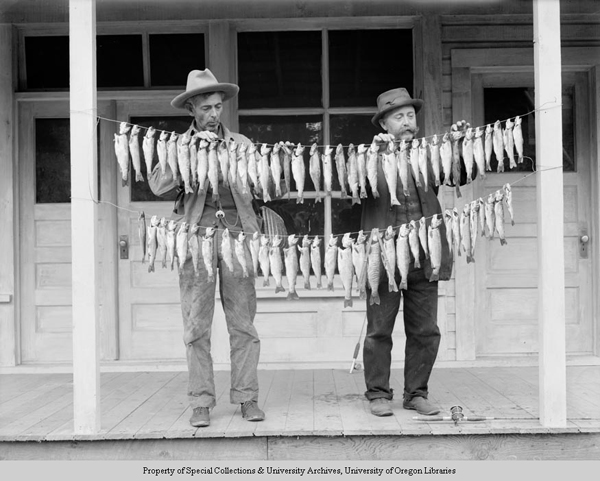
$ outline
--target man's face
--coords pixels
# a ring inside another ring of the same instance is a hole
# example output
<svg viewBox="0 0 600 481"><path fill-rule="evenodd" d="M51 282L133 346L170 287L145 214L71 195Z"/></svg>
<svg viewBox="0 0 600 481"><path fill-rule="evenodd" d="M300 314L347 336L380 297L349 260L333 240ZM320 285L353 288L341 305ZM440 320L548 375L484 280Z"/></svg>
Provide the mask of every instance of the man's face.
<svg viewBox="0 0 600 481"><path fill-rule="evenodd" d="M220 121L220 117L223 107L223 98L222 93L216 92L208 96L199 96L191 100L193 105L189 107L190 115L194 116L196 128L201 131L206 130L217 133Z"/></svg>
<svg viewBox="0 0 600 481"><path fill-rule="evenodd" d="M393 135L396 140L412 140L419 130L417 126L415 108L411 105L400 107L387 113L380 121L381 127L388 133Z"/></svg>

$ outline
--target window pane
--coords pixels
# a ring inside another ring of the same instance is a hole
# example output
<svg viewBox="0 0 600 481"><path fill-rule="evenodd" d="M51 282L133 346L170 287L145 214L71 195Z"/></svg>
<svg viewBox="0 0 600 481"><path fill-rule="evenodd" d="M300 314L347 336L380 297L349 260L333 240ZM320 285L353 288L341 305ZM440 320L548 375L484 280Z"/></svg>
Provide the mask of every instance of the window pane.
<svg viewBox="0 0 600 481"><path fill-rule="evenodd" d="M203 70L205 65L204 34L199 34L149 34L151 82L151 86L185 86L188 73L192 70Z"/></svg>
<svg viewBox="0 0 600 481"><path fill-rule="evenodd" d="M313 32L292 32L243 32L238 34L238 60L240 93L239 98L239 108L318 107L322 105L321 64L321 33L317 31Z"/></svg>
<svg viewBox="0 0 600 481"><path fill-rule="evenodd" d="M535 114L524 116L522 115L534 110L534 88L484 88L484 124L493 124L496 120L500 120L504 129L504 120L509 118L513 121L515 116L520 115L522 119L522 130L524 142L523 151L524 159L523 163L517 163L516 169L509 170L509 160L505 156L504 163L505 171L533 171L536 162L535 147ZM573 86L563 86L562 96L563 166L564 171L575 171L574 138L574 117L573 106L574 90ZM491 162L492 172L496 172L498 163L494 153Z"/></svg>
<svg viewBox="0 0 600 481"><path fill-rule="evenodd" d="M332 233L339 236L347 232L357 233L360 229L361 221L362 208L361 204L356 204L352 205L351 199L332 199ZM352 237L356 238L358 234L354 234Z"/></svg>
<svg viewBox="0 0 600 481"><path fill-rule="evenodd" d="M68 36L47 36L45 37L25 37L25 44L26 68L27 86L28 89L69 89L69 40Z"/></svg>
<svg viewBox="0 0 600 481"><path fill-rule="evenodd" d="M97 88L123 87L144 87L143 69L142 35L101 35L97 37Z"/></svg>
<svg viewBox="0 0 600 481"><path fill-rule="evenodd" d="M71 194L70 151L70 119L36 119L35 123L36 155L35 159L36 165L36 203L69 203Z"/></svg>
<svg viewBox="0 0 600 481"><path fill-rule="evenodd" d="M329 31L330 96L331 107L358 106L376 106L376 100L379 94L392 88L403 87L413 93L413 59L412 30L407 29L389 30Z"/></svg>
<svg viewBox="0 0 600 481"><path fill-rule="evenodd" d="M147 129L142 128L138 137L140 148L140 152L142 156L141 169L144 182L135 182L135 173L131 164L130 167L130 182L131 202L152 201L167 201L174 200L177 194L173 193L162 197L158 197L153 194L147 182L147 174L145 162L143 158L142 141ZM180 116L176 117L132 117L130 122L146 128L151 126L158 130L164 130L170 132L185 133L191 124L192 119L188 116ZM158 156L155 148L153 166L158 163ZM161 133L157 131L154 137L156 143Z"/></svg>

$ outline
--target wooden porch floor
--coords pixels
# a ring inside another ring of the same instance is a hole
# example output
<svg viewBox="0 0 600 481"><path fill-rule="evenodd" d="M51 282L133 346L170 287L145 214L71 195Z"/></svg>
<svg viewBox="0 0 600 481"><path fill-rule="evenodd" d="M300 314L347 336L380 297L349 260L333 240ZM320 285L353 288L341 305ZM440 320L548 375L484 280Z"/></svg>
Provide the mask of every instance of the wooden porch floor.
<svg viewBox="0 0 600 481"><path fill-rule="evenodd" d="M189 425L190 410L186 398L187 372L107 372L101 374L101 431L94 435L73 435L72 374L0 374L0 441L47 441L224 438L278 436L367 436L491 434L600 433L600 366L570 366L567 370L568 423L566 428L550 429L542 427L538 419L538 367L450 368L434 369L430 385L430 399L439 405L443 415L449 415L451 406L462 405L464 416L479 415L495 418L481 422L460 422L456 425L450 421L426 422L413 419L417 412L402 409L400 396L393 401L394 416L379 419L369 413L369 405L363 395L365 389L363 371L323 370L259 370L261 390L259 404L267 414L265 422L251 423L242 419L239 407L229 404L229 372L217 371L215 380L218 391L217 405L211 413L211 425L206 428L194 428ZM402 394L402 370L393 370L392 386L397 394Z"/></svg>

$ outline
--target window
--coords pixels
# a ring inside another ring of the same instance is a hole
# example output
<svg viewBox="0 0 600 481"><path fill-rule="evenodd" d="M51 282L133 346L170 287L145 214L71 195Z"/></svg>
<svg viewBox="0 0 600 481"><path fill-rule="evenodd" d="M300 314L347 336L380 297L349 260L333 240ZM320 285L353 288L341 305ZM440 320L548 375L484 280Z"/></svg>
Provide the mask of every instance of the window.
<svg viewBox="0 0 600 481"><path fill-rule="evenodd" d="M205 68L205 61L204 38L203 34L149 34L150 64L150 82L153 87L185 86L188 73L192 70L201 70Z"/></svg>
<svg viewBox="0 0 600 481"><path fill-rule="evenodd" d="M144 87L142 43L142 35L98 35L96 40L97 62L97 89L105 88L138 87Z"/></svg>
<svg viewBox="0 0 600 481"><path fill-rule="evenodd" d="M315 142L319 145L328 145L370 143L374 135L380 131L369 122L375 110L377 96L384 91L401 86L413 91L413 60L412 29L382 29L378 30L335 30L268 32L238 32L239 112L240 131L256 143L287 141L306 146L304 154L306 169L304 204L296 204L296 189L293 183L290 198L272 202L268 205L281 214L288 225L295 227L288 232L300 235L325 235L359 231L361 208L360 204L352 205L350 198L342 199L335 168L333 174L333 192L320 203L315 202L316 193L308 172L310 145ZM405 60L399 61L389 55L390 47L396 52L405 52Z"/></svg>

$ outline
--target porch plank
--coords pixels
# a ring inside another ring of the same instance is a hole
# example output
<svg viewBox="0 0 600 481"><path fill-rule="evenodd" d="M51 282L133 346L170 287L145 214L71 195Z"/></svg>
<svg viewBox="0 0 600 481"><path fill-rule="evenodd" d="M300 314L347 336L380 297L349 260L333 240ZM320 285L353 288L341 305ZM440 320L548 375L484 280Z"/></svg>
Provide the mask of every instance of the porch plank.
<svg viewBox="0 0 600 481"><path fill-rule="evenodd" d="M314 433L320 435L341 435L343 431L343 427L334 384L333 371L329 369L325 370L314 370L314 389L313 405L314 413Z"/></svg>
<svg viewBox="0 0 600 481"><path fill-rule="evenodd" d="M216 406L210 411L210 426L205 428L196 428L194 434L195 437L205 437L226 436L227 430L235 414L238 407L230 404L230 395L231 377L229 372L225 371L217 371L215 374L215 384ZM186 422L189 427L189 420L186 415ZM188 413L191 417L191 407Z"/></svg>
<svg viewBox="0 0 600 481"><path fill-rule="evenodd" d="M406 435L432 435L431 423L412 419L413 416L417 414L415 411L405 410L403 406L404 378L404 373L403 369L393 369L391 372L390 386L394 391L394 409L395 415L400 421L402 429L402 433Z"/></svg>
<svg viewBox="0 0 600 481"><path fill-rule="evenodd" d="M362 407L362 399L365 394L357 392L356 385L350 374L347 371L335 370L333 372L334 382L337 394L337 398L340 408L343 428L345 437L361 432L365 435L365 431L370 434L370 420L371 414L366 412Z"/></svg>
<svg viewBox="0 0 600 481"><path fill-rule="evenodd" d="M294 372L294 378L292 388L292 394L290 398L289 407L285 428L286 435L299 435L312 434L314 431L314 381L313 370L298 370Z"/></svg>
<svg viewBox="0 0 600 481"><path fill-rule="evenodd" d="M289 410L289 405L292 394L293 376L291 371L275 371L268 395L265 401L263 409L268 417L262 422L258 423L254 431L256 436L279 435L285 432L285 426Z"/></svg>
<svg viewBox="0 0 600 481"><path fill-rule="evenodd" d="M33 374L25 376L14 374L4 375L0 377L0 413L3 412L5 402L9 401L16 397L24 395L49 383L55 384L62 381L58 379L52 379L48 376L43 374ZM64 375L59 375L62 379L67 380L73 378L65 373Z"/></svg>
<svg viewBox="0 0 600 481"><path fill-rule="evenodd" d="M12 383L12 387L8 387L5 391L3 380L1 387L1 394L3 399L0 403L0 427L3 423L2 419L5 415L10 413L13 409L22 407L24 403L33 402L32 396L38 397L42 397L58 387L72 381L72 376L67 374L58 374L57 377L45 375L43 381L36 377L36 381L32 383L25 382L22 384L17 381ZM10 377L21 377L25 378L28 376L19 376L11 373ZM16 389L22 389L20 392Z"/></svg>

